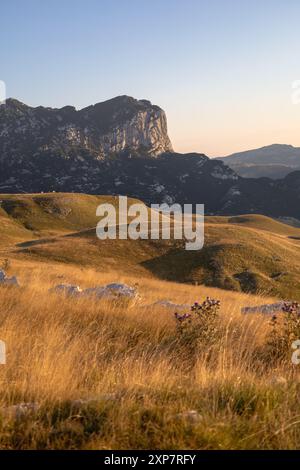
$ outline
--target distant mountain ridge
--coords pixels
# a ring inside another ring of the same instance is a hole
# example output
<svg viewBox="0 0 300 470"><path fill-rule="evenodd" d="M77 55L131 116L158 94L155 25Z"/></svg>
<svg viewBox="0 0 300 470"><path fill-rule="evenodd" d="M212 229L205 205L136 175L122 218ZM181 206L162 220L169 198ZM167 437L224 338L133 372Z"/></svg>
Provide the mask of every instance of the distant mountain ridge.
<svg viewBox="0 0 300 470"><path fill-rule="evenodd" d="M285 177L291 172L300 170L300 148L294 147L292 145L276 144L271 145L260 148L237 153L224 157L217 158L233 169L238 174L243 177L250 178L268 177L273 179L277 179Z"/></svg>

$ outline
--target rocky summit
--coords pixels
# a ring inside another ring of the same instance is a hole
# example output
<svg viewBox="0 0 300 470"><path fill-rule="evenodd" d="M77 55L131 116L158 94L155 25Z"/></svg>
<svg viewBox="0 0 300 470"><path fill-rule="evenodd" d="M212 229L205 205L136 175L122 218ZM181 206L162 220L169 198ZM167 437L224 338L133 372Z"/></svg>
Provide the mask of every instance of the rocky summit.
<svg viewBox="0 0 300 470"><path fill-rule="evenodd" d="M29 160L33 164L39 159L53 158L74 159L83 160L87 155L96 160L101 160L118 153L127 148L153 156L172 150L171 143L167 133L167 122L165 113L162 109L145 100L139 100L126 96L121 96L77 111L74 107L69 106L59 109L40 107L33 108L13 99L7 100L6 105L0 107L0 156L1 162L9 161L9 163Z"/></svg>

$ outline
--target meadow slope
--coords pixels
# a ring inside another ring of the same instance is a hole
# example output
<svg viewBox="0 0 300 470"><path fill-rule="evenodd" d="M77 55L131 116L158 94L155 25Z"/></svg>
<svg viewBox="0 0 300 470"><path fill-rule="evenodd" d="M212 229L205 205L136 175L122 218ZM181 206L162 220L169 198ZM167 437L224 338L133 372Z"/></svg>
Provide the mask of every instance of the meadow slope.
<svg viewBox="0 0 300 470"><path fill-rule="evenodd" d="M185 242L178 240L98 240L94 231L97 223L96 210L99 203L111 203L117 207L117 197L54 193L37 195L0 195L0 221L1 225L0 254L3 258L42 261L48 264L49 260L85 267L91 267L103 270L124 270L135 275L154 277L159 279L193 284L197 283L219 288L256 294L277 296L286 299L300 300L300 286L298 281L300 274L300 230L267 217L253 214L233 217L206 217L204 249L197 252L189 252L185 250ZM130 199L129 205L138 201Z"/></svg>
<svg viewBox="0 0 300 470"><path fill-rule="evenodd" d="M0 366L0 449L294 449L300 446L299 400L300 396L299 367L291 363L291 344L282 352L285 330L282 313L278 315L277 336L268 316L260 315L241 315L241 308L275 302L280 298L297 292L298 229L255 215L238 218L208 218L206 226L207 245L202 253L186 254L181 244L173 241L99 242L94 236L95 209L102 197L55 195L1 196L1 221L0 265L10 275L18 275L20 288L0 286L0 337L7 345L7 364ZM178 329L172 309L151 305L159 300L191 305L196 301L201 302L208 296L221 301L211 338L198 337L196 342ZM56 284L69 283L85 288L104 285L111 282L123 282L138 289L140 299L128 302L81 297L75 298L48 292ZM247 272L257 276L250 289L234 276L238 272ZM285 268L291 278L270 275L284 268L288 261L293 269ZM222 289L225 277L238 283ZM294 292L289 282L296 282Z"/></svg>

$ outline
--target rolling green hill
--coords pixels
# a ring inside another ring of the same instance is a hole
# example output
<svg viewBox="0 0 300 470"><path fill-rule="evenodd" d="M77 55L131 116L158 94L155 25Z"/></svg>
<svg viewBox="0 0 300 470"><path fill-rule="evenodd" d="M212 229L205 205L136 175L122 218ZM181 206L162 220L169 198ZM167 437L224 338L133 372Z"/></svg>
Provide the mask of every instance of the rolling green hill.
<svg viewBox="0 0 300 470"><path fill-rule="evenodd" d="M55 233L59 231L66 232L94 227L99 219L96 216L96 208L101 203L111 203L115 205L116 198L113 196L94 196L81 194L65 193L53 193L51 194L11 195L0 195L1 206L3 215L8 217L26 229L31 231ZM131 198L130 202L137 202Z"/></svg>
<svg viewBox="0 0 300 470"><path fill-rule="evenodd" d="M286 298L300 299L300 229L289 226L264 216L256 215L244 215L233 217L207 217L205 227L205 245L201 251L188 252L184 248L184 241L174 240L98 240L95 231L97 221L96 208L102 202L117 203L114 197L54 193L37 195L8 195L0 196L1 204L0 215L1 231L0 258L36 261L40 263L57 262L95 267L102 271L114 270L179 282L204 284L225 289L270 295Z"/></svg>
<svg viewBox="0 0 300 470"><path fill-rule="evenodd" d="M232 224L239 225L244 227L267 231L271 232L275 234L280 234L288 236L298 236L300 233L299 228L294 227L278 221L266 216L257 214L245 214L245 215L225 217L226 216L207 217L206 219L208 223L221 224Z"/></svg>

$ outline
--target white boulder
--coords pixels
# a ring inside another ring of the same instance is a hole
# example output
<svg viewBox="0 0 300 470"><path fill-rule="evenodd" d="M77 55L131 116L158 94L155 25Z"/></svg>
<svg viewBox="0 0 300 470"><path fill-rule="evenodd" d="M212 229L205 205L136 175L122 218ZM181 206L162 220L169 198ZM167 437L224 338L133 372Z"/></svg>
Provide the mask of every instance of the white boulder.
<svg viewBox="0 0 300 470"><path fill-rule="evenodd" d="M66 284L60 284L49 290L49 292L52 292L69 296L78 296L94 297L100 299L105 298L114 300L115 299L124 298L133 299L138 298L138 294L136 289L125 284L112 283L102 287L100 286L89 288L82 290L79 286Z"/></svg>
<svg viewBox="0 0 300 470"><path fill-rule="evenodd" d="M82 293L82 289L79 286L66 284L60 284L49 290L49 292L55 292L53 293L63 294L69 296L77 296Z"/></svg>
<svg viewBox="0 0 300 470"><path fill-rule="evenodd" d="M10 278L6 278L4 281L4 282L6 285L10 285L19 286L18 280L17 280L16 276L14 276Z"/></svg>
<svg viewBox="0 0 300 470"><path fill-rule="evenodd" d="M16 276L11 277L7 277L6 273L1 268L0 271L0 285L6 285L19 287L19 284L17 279Z"/></svg>
<svg viewBox="0 0 300 470"><path fill-rule="evenodd" d="M245 307L241 309L241 313L244 314L252 314L256 313L269 314L273 314L273 313L281 311L284 305L284 301L280 302L279 302L271 304L266 304L258 306L250 307Z"/></svg>
<svg viewBox="0 0 300 470"><path fill-rule="evenodd" d="M125 298L132 299L138 296L136 289L125 284L112 283L105 286L85 289L83 292L83 295L88 296L94 296L98 298L109 298L113 299L118 298Z"/></svg>

